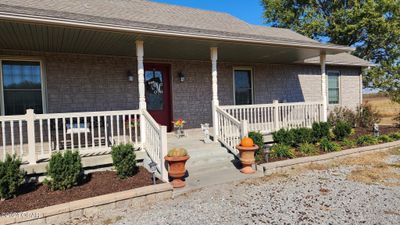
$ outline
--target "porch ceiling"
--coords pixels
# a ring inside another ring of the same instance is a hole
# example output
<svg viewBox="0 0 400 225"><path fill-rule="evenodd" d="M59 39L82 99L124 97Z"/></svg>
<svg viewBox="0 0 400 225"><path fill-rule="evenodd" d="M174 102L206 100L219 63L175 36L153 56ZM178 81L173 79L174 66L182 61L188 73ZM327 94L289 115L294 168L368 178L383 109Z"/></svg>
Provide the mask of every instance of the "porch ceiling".
<svg viewBox="0 0 400 225"><path fill-rule="evenodd" d="M320 55L320 49L300 48L255 44L238 43L218 41L159 36L153 36L130 33L123 33L67 27L24 23L2 20L0 20L0 49L21 50L27 50L45 52L58 52L88 54L129 56L135 56L135 40L140 39L144 41L145 59L177 59L200 60L210 60L210 47L218 47L219 61L248 63L252 62L263 63L292 63ZM333 54L338 53L334 50L329 50L326 54Z"/></svg>

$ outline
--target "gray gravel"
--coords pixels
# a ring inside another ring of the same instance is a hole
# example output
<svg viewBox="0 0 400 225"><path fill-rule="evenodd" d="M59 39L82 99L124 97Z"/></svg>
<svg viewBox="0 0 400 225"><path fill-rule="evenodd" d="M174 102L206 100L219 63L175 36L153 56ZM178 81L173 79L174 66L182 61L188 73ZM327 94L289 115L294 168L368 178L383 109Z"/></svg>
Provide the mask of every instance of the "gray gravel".
<svg viewBox="0 0 400 225"><path fill-rule="evenodd" d="M117 224L211 224L400 224L400 186L386 186L379 184L367 184L351 181L345 178L356 167L352 166L341 166L335 168L320 170L308 170L289 174L279 174L272 177L267 177L250 180L239 183L219 185L179 196L173 200L169 200L141 208L129 209L110 212L113 217L108 219L100 217L90 221L82 221L82 223L101 224L105 221ZM399 157L393 157L387 160L391 163L398 162Z"/></svg>

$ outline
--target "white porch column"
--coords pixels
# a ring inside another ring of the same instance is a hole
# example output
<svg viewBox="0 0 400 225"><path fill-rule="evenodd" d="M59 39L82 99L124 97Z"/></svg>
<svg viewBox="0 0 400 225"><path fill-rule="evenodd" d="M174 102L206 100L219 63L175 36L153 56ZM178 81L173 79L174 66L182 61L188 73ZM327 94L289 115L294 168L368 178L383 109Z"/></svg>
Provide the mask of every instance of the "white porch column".
<svg viewBox="0 0 400 225"><path fill-rule="evenodd" d="M213 129L213 137L215 142L219 141L218 140L218 123L217 119L216 106L219 106L218 93L217 74L217 67L218 51L217 47L211 47L210 50L211 54L212 68L212 109Z"/></svg>
<svg viewBox="0 0 400 225"><path fill-rule="evenodd" d="M323 105L322 119L325 123L327 120L327 92L326 73L326 54L325 52L321 52L320 57L321 75L321 90Z"/></svg>
<svg viewBox="0 0 400 225"><path fill-rule="evenodd" d="M144 76L144 66L143 62L144 50L144 43L145 42L137 40L139 41L136 41L136 49L137 61L138 79L139 99L139 109L146 109L145 93Z"/></svg>

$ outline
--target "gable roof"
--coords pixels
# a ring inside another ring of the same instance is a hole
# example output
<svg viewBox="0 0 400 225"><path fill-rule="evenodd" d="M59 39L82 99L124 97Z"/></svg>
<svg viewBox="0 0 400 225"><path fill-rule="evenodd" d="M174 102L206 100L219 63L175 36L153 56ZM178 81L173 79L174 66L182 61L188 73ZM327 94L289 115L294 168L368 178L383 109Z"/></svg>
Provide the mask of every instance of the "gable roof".
<svg viewBox="0 0 400 225"><path fill-rule="evenodd" d="M329 44L324 44L308 38L287 29L273 28L251 25L237 18L225 13L197 9L154 2L143 0L99 0L26 0L22 1L18 0L2 0L0 4L0 18L5 18L18 16L33 19L47 19L51 22L64 21L73 22L81 24L105 24L116 27L133 28L140 30L155 31L159 31L163 33L171 33L188 34L201 37L206 37L218 39L224 38L231 40L249 42L253 41L259 43L304 47L342 51L353 51L351 47Z"/></svg>
<svg viewBox="0 0 400 225"><path fill-rule="evenodd" d="M338 65L355 66L366 67L373 66L375 65L365 60L355 56L348 53L340 53L338 54L330 55L326 55L326 64L331 65ZM320 62L320 58L318 57L313 57L303 61L302 63L311 64L319 64Z"/></svg>

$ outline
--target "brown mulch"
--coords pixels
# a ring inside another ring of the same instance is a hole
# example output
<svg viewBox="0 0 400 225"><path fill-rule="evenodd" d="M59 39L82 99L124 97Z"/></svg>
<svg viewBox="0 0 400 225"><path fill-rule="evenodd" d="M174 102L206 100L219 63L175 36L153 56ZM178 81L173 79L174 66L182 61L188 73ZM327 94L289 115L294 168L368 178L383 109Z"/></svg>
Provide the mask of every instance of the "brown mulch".
<svg viewBox="0 0 400 225"><path fill-rule="evenodd" d="M138 173L132 177L122 179L118 178L114 171L95 172L88 175L85 182L80 185L64 191L52 191L45 185L28 184L21 188L26 193L21 193L16 198L5 200L0 202L0 213L15 212L21 212L29 210L41 208L49 206L68 202L97 196L146 186L153 184L152 179L152 174L142 167L139 167Z"/></svg>

